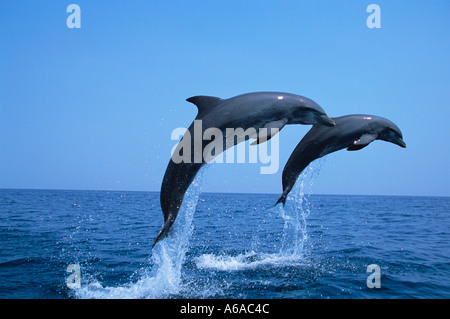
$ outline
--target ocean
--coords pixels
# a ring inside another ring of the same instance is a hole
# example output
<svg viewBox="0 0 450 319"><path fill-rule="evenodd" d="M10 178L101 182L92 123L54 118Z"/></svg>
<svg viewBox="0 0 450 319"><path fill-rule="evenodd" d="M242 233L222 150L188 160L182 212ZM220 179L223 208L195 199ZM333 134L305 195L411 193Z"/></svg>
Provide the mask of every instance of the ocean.
<svg viewBox="0 0 450 319"><path fill-rule="evenodd" d="M35 190L0 189L0 298L33 299L123 299L204 299L287 299L450 298L450 197L356 196L307 194L303 181L298 182L285 206L274 206L279 194L252 194L202 193L200 184L197 180L190 188L170 235L152 249L152 244L163 223L158 192Z"/></svg>

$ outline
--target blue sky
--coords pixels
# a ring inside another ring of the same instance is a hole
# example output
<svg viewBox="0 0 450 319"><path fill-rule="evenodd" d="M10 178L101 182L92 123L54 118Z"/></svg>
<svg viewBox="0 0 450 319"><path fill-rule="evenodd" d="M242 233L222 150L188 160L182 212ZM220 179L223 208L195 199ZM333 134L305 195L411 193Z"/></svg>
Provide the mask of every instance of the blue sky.
<svg viewBox="0 0 450 319"><path fill-rule="evenodd" d="M450 3L446 1L279 1L204 1L1 1L0 6L0 188L81 189L158 191L175 142L170 139L171 131L178 127L187 127L196 115L196 107L184 100L193 95L210 95L225 98L253 91L282 91L303 95L317 101L332 117L360 112L389 118L402 129L407 149L378 140L359 152L341 151L330 155L320 162L320 173L314 178L313 193L329 194L420 195L450 196L449 106L450 102ZM280 132L280 169L276 175L260 175L260 164L212 164L206 171L203 188L204 192L281 192L281 171L291 152L310 127L291 124ZM70 29L66 27L67 7L72 2L81 7L81 29ZM381 29L368 29L366 7L373 2L381 7Z"/></svg>

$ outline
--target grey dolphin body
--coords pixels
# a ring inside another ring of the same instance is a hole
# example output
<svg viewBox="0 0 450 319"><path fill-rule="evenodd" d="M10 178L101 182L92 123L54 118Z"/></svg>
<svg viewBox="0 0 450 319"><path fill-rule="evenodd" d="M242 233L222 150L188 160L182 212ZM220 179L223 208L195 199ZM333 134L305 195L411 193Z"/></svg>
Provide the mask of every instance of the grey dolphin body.
<svg viewBox="0 0 450 319"><path fill-rule="evenodd" d="M287 162L283 170L282 177L283 192L276 204L281 202L285 205L286 197L292 189L298 177L305 168L314 160L336 151L346 148L350 151L354 151L362 149L375 140L382 140L393 143L402 147L406 147L400 129L392 122L384 118L371 115L348 115L346 116L332 118L335 123L335 127L331 128L318 125L314 125L308 133L303 138L296 147Z"/></svg>
<svg viewBox="0 0 450 319"><path fill-rule="evenodd" d="M186 152L186 145L190 145L190 161L183 161L175 163L172 156L167 168L162 182L160 200L164 218L164 225L155 240L153 246L168 233L176 218L186 192L198 172L206 162L202 155L206 143L202 139L201 147L195 147L195 134L203 134L209 128L219 128L223 133L223 151L230 147L226 142L226 128L241 128L245 130L252 128L258 130L262 128L275 128L280 130L287 124L321 124L331 126L335 125L331 119L317 103L305 97L293 94L277 92L255 92L241 95L227 99L205 96L196 96L186 99L198 107L198 113L194 121L190 126L173 153ZM244 134L236 143L233 136L233 146L251 137ZM258 137L258 143L271 139L271 135ZM200 130L194 125L201 120ZM184 145L185 149L181 150Z"/></svg>

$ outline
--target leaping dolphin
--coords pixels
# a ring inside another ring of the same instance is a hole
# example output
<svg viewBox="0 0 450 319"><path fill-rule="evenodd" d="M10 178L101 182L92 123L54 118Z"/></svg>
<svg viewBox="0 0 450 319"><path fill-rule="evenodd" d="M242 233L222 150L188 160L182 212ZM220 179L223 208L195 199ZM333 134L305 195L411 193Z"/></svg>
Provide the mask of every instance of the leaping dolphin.
<svg viewBox="0 0 450 319"><path fill-rule="evenodd" d="M153 246L166 235L174 222L182 203L185 193L200 169L206 162L203 156L205 145L203 139L199 148L195 146L195 134L204 134L208 128L218 128L223 134L223 140L219 141L225 145L219 153L250 138L257 138L256 143L262 143L269 139L287 124L321 124L334 127L334 122L317 103L303 96L288 93L276 92L257 92L239 95L228 99L208 96L194 96L186 100L196 105L198 109L198 114L177 146L173 154L179 154L186 151L186 145L191 145L188 149L190 161L183 161L175 163L172 156L165 173L161 187L160 200L164 218L164 224L154 242ZM239 128L246 130L253 127L256 131L262 128L266 128L267 135L248 136L244 131L244 136L237 136L237 142L232 137L232 143L227 143L226 128Z"/></svg>
<svg viewBox="0 0 450 319"><path fill-rule="evenodd" d="M393 143L405 148L406 144L403 140L402 132L395 124L384 118L371 115L349 115L345 116L333 118L336 126L332 128L319 125L314 125L298 144L288 160L283 170L282 179L283 192L276 204L281 203L285 204L286 198L296 182L298 177L301 173L311 162L328 154L345 148L349 151L354 151L362 149L375 140L381 140Z"/></svg>

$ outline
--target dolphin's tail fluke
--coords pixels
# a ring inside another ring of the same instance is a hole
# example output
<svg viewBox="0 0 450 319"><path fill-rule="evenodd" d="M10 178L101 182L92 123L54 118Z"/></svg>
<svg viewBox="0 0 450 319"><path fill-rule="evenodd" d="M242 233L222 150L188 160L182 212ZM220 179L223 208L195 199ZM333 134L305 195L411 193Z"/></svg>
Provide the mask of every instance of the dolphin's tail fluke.
<svg viewBox="0 0 450 319"><path fill-rule="evenodd" d="M171 227L174 222L175 221L170 218L168 219L167 219L159 233L156 238L153 244L152 248L154 247L157 242L165 237L168 233Z"/></svg>
<svg viewBox="0 0 450 319"><path fill-rule="evenodd" d="M283 203L283 205L284 207L286 202L287 196L288 195L283 193L278 200L275 205L275 206L279 204L279 203Z"/></svg>

